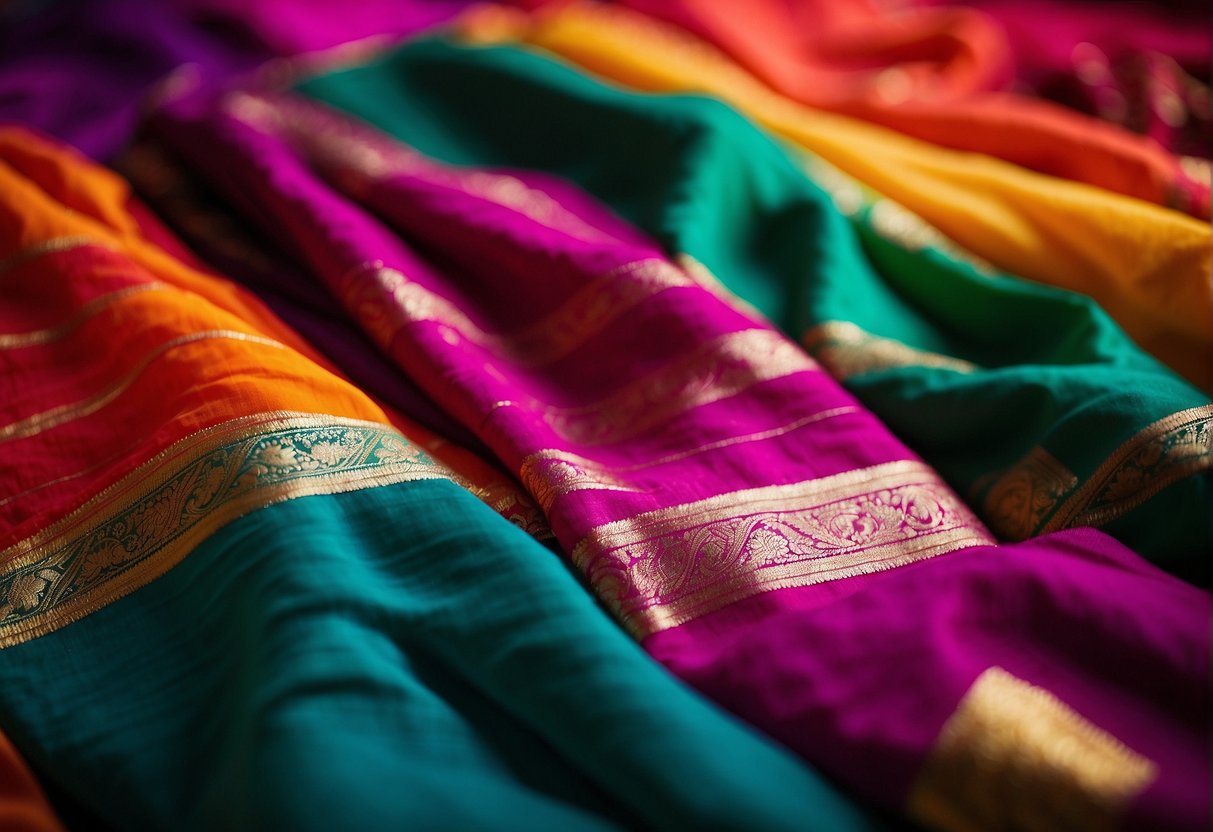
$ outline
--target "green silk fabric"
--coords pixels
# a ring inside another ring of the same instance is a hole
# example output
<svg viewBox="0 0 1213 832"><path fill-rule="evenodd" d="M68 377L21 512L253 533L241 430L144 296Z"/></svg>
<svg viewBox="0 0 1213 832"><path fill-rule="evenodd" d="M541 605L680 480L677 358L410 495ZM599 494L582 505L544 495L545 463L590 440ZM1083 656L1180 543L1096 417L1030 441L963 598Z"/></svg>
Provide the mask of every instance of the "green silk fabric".
<svg viewBox="0 0 1213 832"><path fill-rule="evenodd" d="M289 501L251 513L214 534L167 574L81 620L0 652L0 706L4 729L77 816L132 829L581 829L658 828L868 829L873 824L800 761L675 681L614 624L556 556L449 481L423 481Z"/></svg>
<svg viewBox="0 0 1213 832"><path fill-rule="evenodd" d="M454 164L531 168L566 177L656 239L672 254L691 254L727 286L798 340L824 322L848 322L910 358L840 373L845 384L931 465L1005 538L1034 536L1050 529L1049 520L1133 437L1173 414L1209 405L1209 398L1143 352L1094 302L1085 296L984 271L936 240L902 239L882 229L880 200L867 194L841 214L829 192L806 174L806 161L720 102L696 96L636 94L608 86L546 56L514 47L467 47L440 38L412 42L369 64L305 80L296 90L356 115L426 154ZM1213 492L1208 471L1208 440L1213 418L1203 416L1144 448L1125 474L1098 493L1115 503L1096 523L1161 567L1205 585L1212 575ZM1056 462L1015 491L1015 471L1039 472L1039 458ZM1095 509L1061 524L1084 526ZM953 365L914 357L922 353L949 359Z"/></svg>

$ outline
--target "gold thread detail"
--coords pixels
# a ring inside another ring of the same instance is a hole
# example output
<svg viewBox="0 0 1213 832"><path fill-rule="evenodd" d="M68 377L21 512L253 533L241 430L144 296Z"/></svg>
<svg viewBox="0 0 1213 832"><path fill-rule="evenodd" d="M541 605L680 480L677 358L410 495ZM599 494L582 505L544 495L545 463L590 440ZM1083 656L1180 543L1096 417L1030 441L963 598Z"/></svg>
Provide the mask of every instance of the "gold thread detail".
<svg viewBox="0 0 1213 832"><path fill-rule="evenodd" d="M765 322L766 318L752 305L728 289L718 277L701 262L686 252L675 255L674 259L678 266L700 286L739 314L752 319Z"/></svg>
<svg viewBox="0 0 1213 832"><path fill-rule="evenodd" d="M1175 413L1146 427L1120 446L1084 483L1079 490L1070 495L1043 527L1045 532L1075 526L1098 526L1108 523L1140 505L1167 486L1192 474L1213 470L1213 405L1204 405Z"/></svg>
<svg viewBox="0 0 1213 832"><path fill-rule="evenodd" d="M859 408L852 406L843 406L802 417L780 427L726 438L680 452L634 464L610 465L561 449L544 449L528 455L521 464L519 476L524 485L529 489L545 512L549 512L557 497L579 490L611 490L641 493L648 490L636 488L619 479L617 475L636 472L680 461L705 453L744 443L757 442L787 434L807 425L840 415L858 412Z"/></svg>
<svg viewBox="0 0 1213 832"><path fill-rule="evenodd" d="M905 459L798 483L745 490L649 512L596 527L573 549L572 558L608 606L638 638L680 624L750 596L775 589L815 584L886 569L964 548L993 543L989 533L927 465Z"/></svg>
<svg viewBox="0 0 1213 832"><path fill-rule="evenodd" d="M210 339L229 339L261 344L282 349L282 344L267 338L232 330L209 330L180 336L163 343L142 358L136 366L123 377L95 395L83 400L62 405L32 415L0 427L0 443L29 437L98 411L113 401L129 388L155 360L171 350L187 344Z"/></svg>
<svg viewBox="0 0 1213 832"><path fill-rule="evenodd" d="M982 830L1116 830L1127 803L1157 777L1158 766L1092 723L1048 691L1028 683L997 667L990 667L977 678L943 728L909 795L908 812L924 826L949 832L978 832Z"/></svg>
<svg viewBox="0 0 1213 832"><path fill-rule="evenodd" d="M612 443L633 436L698 407L733 397L760 383L819 368L799 347L775 331L766 329L751 329L726 334L703 344L680 360L634 381L604 399L589 405L563 408L546 404L531 397L498 401L491 406L490 414L507 407L522 408L542 418L553 432L564 439L588 446Z"/></svg>
<svg viewBox="0 0 1213 832"><path fill-rule="evenodd" d="M452 302L379 261L362 264L337 281L347 308L382 348L389 349L402 328L425 321L447 326L469 341L524 366L550 362L567 355L642 302L669 288L699 286L686 273L659 258L649 258L622 265L590 281L553 312L517 333L502 335L486 333Z"/></svg>
<svg viewBox="0 0 1213 832"><path fill-rule="evenodd" d="M112 247L105 242L86 236L67 236L40 241L28 246L0 261L0 276L28 262L43 256L63 252L82 247L98 247L113 251Z"/></svg>
<svg viewBox="0 0 1213 832"><path fill-rule="evenodd" d="M387 425L337 417L287 413L265 413L230 421L182 439L50 527L0 552L0 647L11 646L54 630L96 610L163 574L215 531L240 516L275 503L308 495L338 493L418 479L450 478L450 472Z"/></svg>
<svg viewBox="0 0 1213 832"><path fill-rule="evenodd" d="M1043 523L1055 510L1058 504L1078 484L1078 478L1049 452L1037 446L1023 458L1000 475L988 491L982 503L982 515L992 530L1002 537L1011 540L1023 540L1034 535Z"/></svg>
<svg viewBox="0 0 1213 832"><path fill-rule="evenodd" d="M346 173L355 173L379 182L398 175L414 177L429 184L453 189L508 209L538 224L584 242L618 244L619 240L583 220L545 192L530 187L516 177L475 169L464 169L432 159L350 116L296 96L280 95L272 98L240 91L230 94L224 99L223 107L232 117L257 130L287 137L307 151L315 161Z"/></svg>
<svg viewBox="0 0 1213 832"><path fill-rule="evenodd" d="M870 334L853 323L845 321L827 321L813 327L803 335L802 344L834 377L842 379L886 369L911 366L942 369L960 373L970 373L980 368L966 360L914 348L899 341Z"/></svg>
<svg viewBox="0 0 1213 832"><path fill-rule="evenodd" d="M152 281L129 286L103 294L82 305L66 320L52 327L18 333L0 333L0 350L9 350L44 345L61 340L72 333L87 320L97 315L116 303L143 292L165 290L167 285L156 281Z"/></svg>

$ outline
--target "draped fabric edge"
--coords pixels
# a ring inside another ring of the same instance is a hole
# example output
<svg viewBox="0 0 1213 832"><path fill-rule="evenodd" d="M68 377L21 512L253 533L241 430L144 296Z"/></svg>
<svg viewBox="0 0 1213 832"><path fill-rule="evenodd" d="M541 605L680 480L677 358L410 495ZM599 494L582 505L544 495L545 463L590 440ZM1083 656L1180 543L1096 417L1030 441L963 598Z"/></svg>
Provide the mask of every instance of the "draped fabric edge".
<svg viewBox="0 0 1213 832"><path fill-rule="evenodd" d="M12 646L53 631L95 611L164 574L215 531L239 517L272 504L309 495L333 494L422 479L450 479L452 474L388 425L327 415L277 411L245 416L207 428L176 442L59 521L0 552L0 647Z"/></svg>
<svg viewBox="0 0 1213 832"><path fill-rule="evenodd" d="M995 542L983 526L928 466L915 460L898 460L800 482L731 492L691 503L656 510L597 526L573 549L572 558L627 628L639 638L682 624L741 600L771 590L808 586L888 569L965 548L990 545ZM722 583L719 576L729 574L734 578Z"/></svg>

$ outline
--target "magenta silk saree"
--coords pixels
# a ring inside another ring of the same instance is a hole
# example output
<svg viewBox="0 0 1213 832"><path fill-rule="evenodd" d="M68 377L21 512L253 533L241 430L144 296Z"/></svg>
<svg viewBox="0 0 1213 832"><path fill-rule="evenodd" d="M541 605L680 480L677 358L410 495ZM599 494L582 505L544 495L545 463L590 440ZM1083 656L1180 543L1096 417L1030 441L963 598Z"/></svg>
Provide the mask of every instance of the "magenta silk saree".
<svg viewBox="0 0 1213 832"><path fill-rule="evenodd" d="M182 99L166 103L147 125L149 135L205 173L236 209L324 285L408 378L483 442L537 499L564 551L619 620L669 670L777 738L859 794L939 828L1110 828L1120 824L1177 830L1207 823L1208 603L1205 594L1157 570L1100 532L1080 529L1001 547L941 479L797 347L725 290L693 259L668 255L569 185L539 175L446 167L342 115L289 96L235 91L217 99Z"/></svg>

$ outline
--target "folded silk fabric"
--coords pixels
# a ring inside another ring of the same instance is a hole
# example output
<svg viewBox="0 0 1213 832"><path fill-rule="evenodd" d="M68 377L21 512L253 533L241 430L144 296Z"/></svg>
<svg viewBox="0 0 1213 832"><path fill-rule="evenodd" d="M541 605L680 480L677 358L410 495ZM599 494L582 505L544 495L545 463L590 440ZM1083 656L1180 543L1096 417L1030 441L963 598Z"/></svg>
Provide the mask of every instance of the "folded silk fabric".
<svg viewBox="0 0 1213 832"><path fill-rule="evenodd" d="M803 163L830 191L815 186L779 147L734 112L703 98L637 95L614 90L547 59L507 47L476 49L431 41L414 43L375 63L306 81L300 90L364 117L422 150L454 163L528 166L570 177L661 242L664 252L700 263L799 341L967 499L996 533L1013 540L1072 526L1099 525L1168 570L1206 585L1210 580L1211 490L1213 411L1208 397L1139 350L1093 301L1080 295L996 274L888 199L875 197L818 159ZM857 241L832 204L849 215L861 238Z"/></svg>
<svg viewBox="0 0 1213 832"><path fill-rule="evenodd" d="M1208 180L1192 180L1177 158L1157 142L1049 102L1008 91L1021 49L1013 52L1002 27L981 12L964 6L933 8L909 3L892 13L884 3L866 0L626 0L625 5L675 24L714 44L772 88L801 103L861 118L941 146L991 155L1042 173L1072 179L1208 217Z"/></svg>
<svg viewBox="0 0 1213 832"><path fill-rule="evenodd" d="M76 817L125 829L547 828L594 829L653 827L871 828L870 822L802 763L676 683L614 625L557 557L460 486L465 476L421 450L419 431L307 356L312 349L243 289L181 263L145 236L118 179L23 131L0 130L0 480L0 724Z"/></svg>
<svg viewBox="0 0 1213 832"><path fill-rule="evenodd" d="M355 53L373 43L392 42L445 22L469 5L468 0L361 0L353 4L272 0L94 0L58 0L0 6L0 123L24 124L67 141L93 158L107 160L123 149L130 139L142 108L164 90L185 83L217 84L258 72L275 73L274 59L322 52Z"/></svg>
<svg viewBox="0 0 1213 832"><path fill-rule="evenodd" d="M1208 159L1213 152L1213 99L1209 93L1213 67L1213 35L1207 2L1181 0L1165 3L1089 3L1078 0L972 0L966 3L998 23L1014 55L1016 85L1145 135L1175 152ZM1208 166L1203 166L1203 183L1209 183Z"/></svg>
<svg viewBox="0 0 1213 832"><path fill-rule="evenodd" d="M669 669L768 732L864 799L942 828L986 828L1006 817L1027 828L1103 827L1120 821L1176 830L1205 821L1202 682L1208 672L1207 596L1088 528L1001 547L952 490L798 347L692 263L674 264L649 240L566 183L535 173L449 166L327 108L289 94L235 91L167 102L148 127L159 140L204 173L246 221L293 244L312 279L323 283L403 372L482 440L544 508L560 546L619 620ZM350 83L370 97L390 89L391 73L349 72ZM408 111L386 97L376 99L421 131L442 129L436 115ZM811 210L843 222L824 201Z"/></svg>
<svg viewBox="0 0 1213 832"><path fill-rule="evenodd" d="M237 27L207 26L186 20L179 8L168 2L147 3L136 0L90 0L86 2L41 3L30 13L22 13L21 3L0 11L0 123L11 122L30 126L68 142L94 158L107 158L120 149L129 137L139 117L141 98L171 73L183 66L191 73L217 80L248 71L274 54Z"/></svg>
<svg viewBox="0 0 1213 832"><path fill-rule="evenodd" d="M1203 389L1213 380L1213 289L1208 278L1213 260L1213 241L1208 224L1161 207L1078 183L1040 175L989 157L943 149L851 118L805 107L770 90L704 42L636 13L574 2L545 14L526 15L493 7L462 18L466 37L481 41L520 41L550 51L607 79L643 90L703 92L721 98L775 133L811 151L919 215L968 250L1015 275L1088 294L1098 301L1137 343Z"/></svg>

